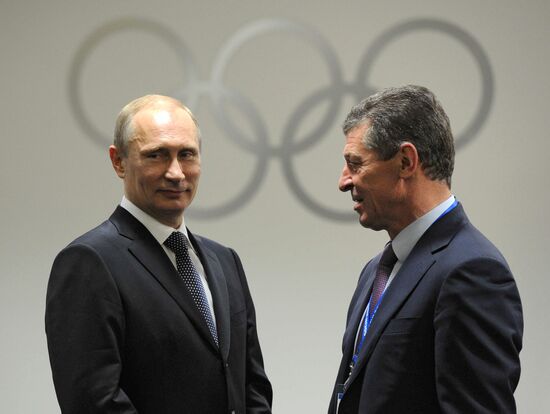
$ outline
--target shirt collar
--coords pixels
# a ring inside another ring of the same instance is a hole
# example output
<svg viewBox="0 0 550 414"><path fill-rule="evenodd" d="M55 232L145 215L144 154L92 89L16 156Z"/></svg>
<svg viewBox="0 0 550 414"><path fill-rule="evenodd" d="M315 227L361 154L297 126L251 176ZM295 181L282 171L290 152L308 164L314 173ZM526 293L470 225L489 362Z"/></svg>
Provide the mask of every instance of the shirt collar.
<svg viewBox="0 0 550 414"><path fill-rule="evenodd" d="M444 213L452 206L455 201L455 196L451 195L449 198L410 224L406 227L396 236L392 242L392 246L399 262L403 263L406 259L418 241L430 226Z"/></svg>
<svg viewBox="0 0 550 414"><path fill-rule="evenodd" d="M125 209L144 225L147 229L160 244L163 245L164 241L169 237L172 232L179 231L185 235L188 238L187 230L185 224L183 216L182 218L182 222L179 228L175 229L160 222L142 210L124 196L123 197L120 206Z"/></svg>

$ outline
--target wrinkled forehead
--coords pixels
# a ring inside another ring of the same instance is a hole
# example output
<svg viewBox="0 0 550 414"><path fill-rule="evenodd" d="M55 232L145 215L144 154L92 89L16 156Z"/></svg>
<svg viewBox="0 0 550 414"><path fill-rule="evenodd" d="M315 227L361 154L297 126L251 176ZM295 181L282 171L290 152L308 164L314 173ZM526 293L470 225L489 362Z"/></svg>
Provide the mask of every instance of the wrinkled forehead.
<svg viewBox="0 0 550 414"><path fill-rule="evenodd" d="M162 149L181 150L182 148L193 149L200 153L201 148L201 144L196 125L186 111L176 112L170 110L160 109L148 110L139 113L134 117L132 129L128 141L128 150L132 152L136 151L140 152L144 150L153 148Z"/></svg>

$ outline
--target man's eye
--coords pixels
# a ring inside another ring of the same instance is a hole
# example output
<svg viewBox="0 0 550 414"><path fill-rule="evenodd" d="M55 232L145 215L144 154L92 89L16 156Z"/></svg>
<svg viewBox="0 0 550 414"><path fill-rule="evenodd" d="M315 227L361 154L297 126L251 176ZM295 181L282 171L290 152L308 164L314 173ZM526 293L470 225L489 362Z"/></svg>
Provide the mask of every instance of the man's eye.
<svg viewBox="0 0 550 414"><path fill-rule="evenodd" d="M360 164L357 162L348 161L347 164L349 169L353 171L355 171L359 168Z"/></svg>
<svg viewBox="0 0 550 414"><path fill-rule="evenodd" d="M160 157L160 154L156 152L152 152L154 153L150 153L145 156L149 159L156 159Z"/></svg>
<svg viewBox="0 0 550 414"><path fill-rule="evenodd" d="M180 158L183 159L188 159L193 158L195 154L191 151L187 151L180 153Z"/></svg>

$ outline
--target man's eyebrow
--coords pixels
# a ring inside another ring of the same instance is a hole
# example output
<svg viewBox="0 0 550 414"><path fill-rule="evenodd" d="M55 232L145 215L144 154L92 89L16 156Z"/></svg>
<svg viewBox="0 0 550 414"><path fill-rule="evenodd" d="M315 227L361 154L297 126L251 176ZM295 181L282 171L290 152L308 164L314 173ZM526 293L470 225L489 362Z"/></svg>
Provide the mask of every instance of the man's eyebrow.
<svg viewBox="0 0 550 414"><path fill-rule="evenodd" d="M178 152L190 152L197 153L198 151L199 150L195 147L193 146L190 146L186 147L180 148Z"/></svg>
<svg viewBox="0 0 550 414"><path fill-rule="evenodd" d="M153 146L155 147L142 148L142 152L154 152L163 150L164 149L160 146Z"/></svg>
<svg viewBox="0 0 550 414"><path fill-rule="evenodd" d="M346 152L348 153L344 153L343 155L346 160L352 160L350 159L358 160L363 158L358 154L351 152Z"/></svg>

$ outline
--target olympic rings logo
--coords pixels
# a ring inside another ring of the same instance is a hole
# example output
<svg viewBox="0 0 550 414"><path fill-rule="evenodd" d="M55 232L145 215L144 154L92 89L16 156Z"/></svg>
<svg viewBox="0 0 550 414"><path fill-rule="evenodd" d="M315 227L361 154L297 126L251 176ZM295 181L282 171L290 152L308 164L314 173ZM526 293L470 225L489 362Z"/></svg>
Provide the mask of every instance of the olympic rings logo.
<svg viewBox="0 0 550 414"><path fill-rule="evenodd" d="M346 94L354 96L357 101L377 91L366 82L375 60L389 43L411 32L426 31L439 32L457 41L471 54L478 66L482 83L481 99L473 117L461 134L456 137L456 148L460 149L474 138L488 117L494 97L494 78L487 55L475 38L459 27L443 20L423 18L408 21L395 25L378 36L366 50L360 62L356 77L351 83L345 81L335 52L321 34L310 28L287 20L277 19L265 19L256 21L242 27L223 45L213 65L210 80L206 82L200 80L189 48L170 30L158 23L147 20L133 19L122 19L104 25L90 35L77 50L69 72L69 100L77 122L89 137L103 146L110 142L90 120L83 107L80 79L88 57L95 48L108 37L118 32L130 30L141 30L160 38L179 58L185 77L182 88L174 92L174 97L184 97L185 104L193 108L201 96L207 96L211 100L215 120L233 143L240 148L256 157L254 172L243 189L227 202L211 208L193 209L193 216L200 218L218 218L238 210L252 198L267 174L267 167L270 159L279 159L282 164L284 175L290 190L305 207L319 216L330 220L341 221L356 220L356 215L351 212L344 212L325 206L310 195L299 181L293 161L293 157L308 150L322 139L326 131L337 122L336 117ZM329 84L304 98L283 128L281 144L277 146L270 144L268 129L258 110L247 97L242 95L238 90L230 89L223 85L223 75L231 59L243 45L255 38L270 32L286 32L304 40L317 50L327 67L330 80ZM317 105L328 100L329 106L319 124L308 133L298 137L301 122ZM253 134L253 139L240 129L224 111L224 104L228 100L249 119Z"/></svg>

